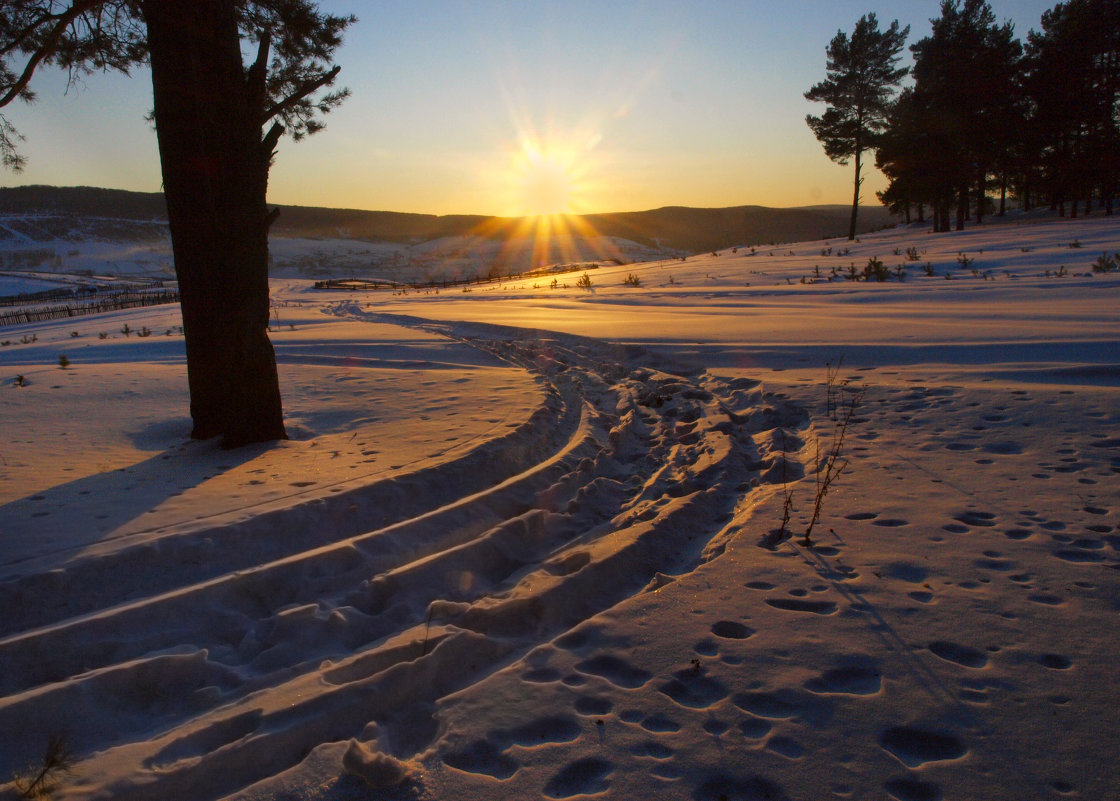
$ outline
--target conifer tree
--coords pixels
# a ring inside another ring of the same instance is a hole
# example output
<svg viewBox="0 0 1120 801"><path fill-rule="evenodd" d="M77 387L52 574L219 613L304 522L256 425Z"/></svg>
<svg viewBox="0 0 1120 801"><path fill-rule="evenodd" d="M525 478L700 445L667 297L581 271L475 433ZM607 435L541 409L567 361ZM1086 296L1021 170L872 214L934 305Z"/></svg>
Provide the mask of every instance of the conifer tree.
<svg viewBox="0 0 1120 801"><path fill-rule="evenodd" d="M855 239L862 177L862 154L873 147L879 134L884 130L894 91L909 69L897 66L900 54L910 27L900 28L896 19L886 31L880 31L875 13L860 17L850 37L839 30L826 49L826 79L805 92L805 98L811 101L828 103L828 107L822 116L807 115L806 121L830 158L843 166L854 160L854 192L848 239Z"/></svg>
<svg viewBox="0 0 1120 801"><path fill-rule="evenodd" d="M268 337L268 230L278 213L266 206L267 177L279 141L285 130L297 139L322 128L321 116L346 98L347 91L326 91L340 70L329 63L353 17L324 14L308 0L7 0L0 7L0 108L35 97L29 85L38 67L51 65L79 72L113 70L125 73L143 62L151 66L154 112L175 265L181 296L194 438L221 436L225 448L285 437L274 351ZM8 119L0 115L0 160L8 167L20 167L19 136Z"/></svg>

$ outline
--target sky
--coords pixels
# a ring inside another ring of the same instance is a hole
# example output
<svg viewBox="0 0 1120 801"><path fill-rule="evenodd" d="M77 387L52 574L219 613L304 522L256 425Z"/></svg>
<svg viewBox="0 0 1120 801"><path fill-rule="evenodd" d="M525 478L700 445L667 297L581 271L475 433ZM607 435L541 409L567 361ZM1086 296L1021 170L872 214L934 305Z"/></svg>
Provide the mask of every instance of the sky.
<svg viewBox="0 0 1120 801"><path fill-rule="evenodd" d="M894 19L911 27L908 45L927 35L938 1L879 3L814 0L567 0L395 0L391 2L321 1L324 12L358 15L335 59L353 96L326 118L326 130L300 142L282 139L270 179L269 200L274 203L442 214L520 215L633 211L668 206L721 207L752 204L778 207L852 203L853 167L831 163L805 123L806 114L823 114L824 105L806 102L802 93L824 78L826 46L838 30L850 31L863 13L875 12L883 29ZM41 70L32 83L38 102L8 106L3 112L27 139L22 148L29 164L23 173L0 172L0 187L30 184L83 185L147 191L161 190L156 135L144 118L151 106L150 74L140 67L129 76L97 73L72 86L58 70ZM990 0L998 21L1012 21L1021 39L1055 3L1042 0ZM871 204L886 181L868 164L861 201Z"/></svg>

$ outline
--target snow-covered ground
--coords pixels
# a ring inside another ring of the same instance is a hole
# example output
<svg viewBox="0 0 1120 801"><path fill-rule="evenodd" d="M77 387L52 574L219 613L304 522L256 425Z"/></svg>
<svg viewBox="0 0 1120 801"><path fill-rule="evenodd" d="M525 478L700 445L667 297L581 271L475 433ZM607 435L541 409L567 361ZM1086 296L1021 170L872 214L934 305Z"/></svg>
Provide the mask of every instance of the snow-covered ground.
<svg viewBox="0 0 1120 801"><path fill-rule="evenodd" d="M591 288L578 289L575 276L439 292L321 293L303 278L274 279L275 334L290 441L229 452L191 440L177 308L157 307L0 330L0 578L0 782L38 760L51 734L65 733L77 761L55 796L106 799L509 799L596 796L624 799L1106 799L1120 797L1115 748L1120 711L1120 275L1090 271L1100 253L1120 251L1120 219L1013 221L935 236L916 226L866 236L590 270ZM847 467L826 495L810 548L800 541L813 511L818 460L838 435L825 388L831 373L843 399L862 398L843 439ZM827 277L873 258L908 269L905 282L865 283ZM788 495L790 538L778 536Z"/></svg>

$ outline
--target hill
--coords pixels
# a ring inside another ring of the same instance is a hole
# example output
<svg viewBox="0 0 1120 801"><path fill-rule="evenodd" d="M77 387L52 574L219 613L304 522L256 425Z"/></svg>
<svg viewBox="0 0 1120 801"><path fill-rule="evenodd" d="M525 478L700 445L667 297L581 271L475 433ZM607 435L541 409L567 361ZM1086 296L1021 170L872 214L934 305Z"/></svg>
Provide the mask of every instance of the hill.
<svg viewBox="0 0 1120 801"><path fill-rule="evenodd" d="M697 253L729 247L837 237L845 232L850 208L843 206L821 206L798 208L776 208L749 206L710 209L673 206L644 211L586 215L573 219L572 226L576 231L630 240L646 246ZM524 226L524 219L467 215L438 215L283 205L272 234L278 237L325 237L403 243L467 236L506 240ZM23 186L0 189L0 215L33 214L148 222L166 220L166 207L162 194L84 187ZM892 223L892 218L883 207L862 208L860 231L876 230Z"/></svg>

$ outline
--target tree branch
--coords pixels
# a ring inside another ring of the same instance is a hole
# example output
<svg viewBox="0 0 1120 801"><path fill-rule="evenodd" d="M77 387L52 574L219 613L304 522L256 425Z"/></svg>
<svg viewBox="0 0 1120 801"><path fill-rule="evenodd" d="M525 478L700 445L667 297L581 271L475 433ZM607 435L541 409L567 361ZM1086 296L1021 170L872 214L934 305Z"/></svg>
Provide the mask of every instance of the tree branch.
<svg viewBox="0 0 1120 801"><path fill-rule="evenodd" d="M45 40L32 54L23 72L7 93L0 97L0 108L8 105L23 93L30 81L37 67L42 60L52 54L59 41L70 24L80 16L100 5L105 0L79 0L68 10L59 16L57 24Z"/></svg>
<svg viewBox="0 0 1120 801"><path fill-rule="evenodd" d="M262 121L262 124L292 107L317 90L331 83L340 71L341 67L337 65L330 70L312 81L307 82L296 90L293 94L277 103L265 111Z"/></svg>
<svg viewBox="0 0 1120 801"><path fill-rule="evenodd" d="M258 108L263 105L266 91L266 80L269 50L271 45L271 38L268 33L264 33L259 41L256 59L247 72L247 80L251 103L253 108Z"/></svg>

